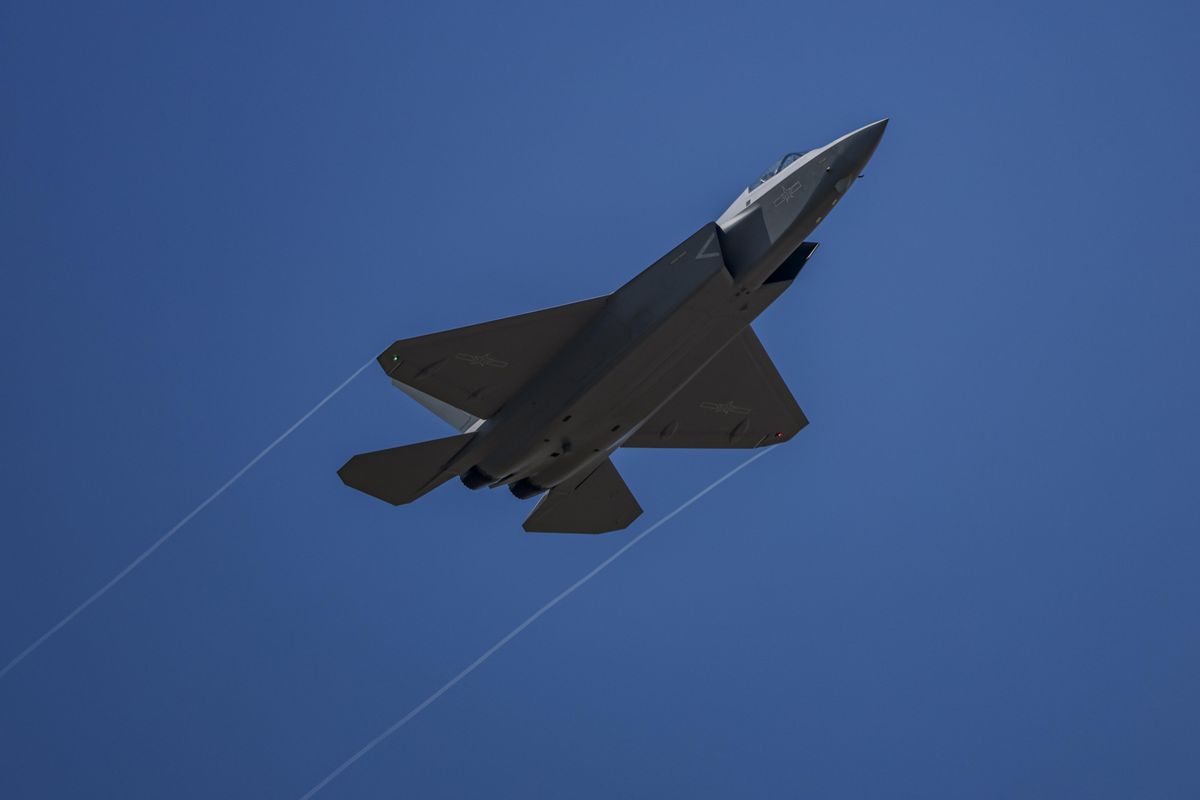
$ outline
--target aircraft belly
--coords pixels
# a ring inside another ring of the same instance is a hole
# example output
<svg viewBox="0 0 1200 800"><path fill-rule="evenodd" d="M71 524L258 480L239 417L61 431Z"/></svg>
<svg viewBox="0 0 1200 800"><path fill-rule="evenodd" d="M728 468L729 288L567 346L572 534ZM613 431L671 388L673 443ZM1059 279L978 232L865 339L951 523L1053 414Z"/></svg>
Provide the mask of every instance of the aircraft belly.
<svg viewBox="0 0 1200 800"><path fill-rule="evenodd" d="M709 361L752 320L752 314L727 313L716 315L691 307L681 309L616 363L584 393L568 405L573 425L564 436L550 438L556 455L528 464L523 475L539 486L550 488L582 472L611 453ZM721 310L733 311L732 306Z"/></svg>
<svg viewBox="0 0 1200 800"><path fill-rule="evenodd" d="M664 404L715 356L745 325L747 320L728 317L706 318L698 329L694 324L678 326L679 330L659 332L630 354L572 406L573 419L579 419L581 435L573 442L569 436L551 440L558 446L557 455L528 464L519 477L527 477L538 486L550 488L584 471L610 454L659 408ZM676 334L674 342L665 341L671 333ZM571 443L570 449L564 451L562 443Z"/></svg>
<svg viewBox="0 0 1200 800"><path fill-rule="evenodd" d="M615 450L694 376L778 295L767 291L748 293L736 289L731 274L721 265L701 270L664 269L639 284L636 279L613 295L591 323L489 423L468 455L498 485L525 479L542 488L550 488L588 468Z"/></svg>
<svg viewBox="0 0 1200 800"><path fill-rule="evenodd" d="M693 374L750 320L730 316L717 318L681 312L678 316L649 338L603 378L589 394L586 405L595 408L596 413L602 413L622 421L625 427L640 422L658 403L656 397L661 391L660 387L678 377L680 384Z"/></svg>
<svg viewBox="0 0 1200 800"><path fill-rule="evenodd" d="M690 260L682 257L716 246L716 226L710 224L610 297L595 319L585 328L493 418L463 459L477 458L481 470L504 484L526 477L569 474L593 455L610 451L645 417L636 411L642 404L613 415L622 398L634 393L661 368L679 358L712 317L735 313L732 278L719 258Z"/></svg>

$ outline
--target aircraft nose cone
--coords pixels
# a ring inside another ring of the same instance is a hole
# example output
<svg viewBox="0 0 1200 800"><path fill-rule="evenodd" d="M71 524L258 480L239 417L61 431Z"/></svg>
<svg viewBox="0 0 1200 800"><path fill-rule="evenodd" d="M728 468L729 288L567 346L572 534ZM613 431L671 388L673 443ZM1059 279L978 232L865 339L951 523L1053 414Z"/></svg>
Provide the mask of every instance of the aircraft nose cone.
<svg viewBox="0 0 1200 800"><path fill-rule="evenodd" d="M855 169L861 170L871 158L889 122L889 118L885 118L852 132L846 137L843 155L853 164Z"/></svg>

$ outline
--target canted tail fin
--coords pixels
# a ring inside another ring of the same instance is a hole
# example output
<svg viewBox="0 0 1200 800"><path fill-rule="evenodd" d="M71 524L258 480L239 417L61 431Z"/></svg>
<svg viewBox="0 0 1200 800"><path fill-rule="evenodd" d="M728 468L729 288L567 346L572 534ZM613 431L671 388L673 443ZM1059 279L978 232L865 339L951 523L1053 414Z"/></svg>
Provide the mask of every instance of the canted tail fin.
<svg viewBox="0 0 1200 800"><path fill-rule="evenodd" d="M409 503L452 478L455 474L446 470L450 462L473 437L474 433L459 435L388 449L355 455L338 470L339 476L346 485L395 505Z"/></svg>

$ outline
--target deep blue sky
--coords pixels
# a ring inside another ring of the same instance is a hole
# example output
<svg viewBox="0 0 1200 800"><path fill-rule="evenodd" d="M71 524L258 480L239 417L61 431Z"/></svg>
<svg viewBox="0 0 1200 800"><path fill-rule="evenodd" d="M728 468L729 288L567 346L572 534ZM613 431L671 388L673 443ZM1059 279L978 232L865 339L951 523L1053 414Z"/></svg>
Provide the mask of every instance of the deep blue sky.
<svg viewBox="0 0 1200 800"><path fill-rule="evenodd" d="M610 292L711 218L780 153L816 146L885 115L893 121L867 175L816 233L823 246L790 292L755 325L813 424L658 531L329 786L320 797L1195 797L1200 794L1200 545L1197 213L1200 209L1200 17L1185 3L596 5L211 4L7 2L0 16L1 331L4 339L0 664L6 663L142 551L368 358L396 339ZM372 368L125 580L0 681L0 797L296 797L623 542L744 458L740 452L623 451L615 460L647 512L631 531L596 538L523 535L528 503L451 484L400 510L344 488L334 471L350 454L448 433Z"/></svg>

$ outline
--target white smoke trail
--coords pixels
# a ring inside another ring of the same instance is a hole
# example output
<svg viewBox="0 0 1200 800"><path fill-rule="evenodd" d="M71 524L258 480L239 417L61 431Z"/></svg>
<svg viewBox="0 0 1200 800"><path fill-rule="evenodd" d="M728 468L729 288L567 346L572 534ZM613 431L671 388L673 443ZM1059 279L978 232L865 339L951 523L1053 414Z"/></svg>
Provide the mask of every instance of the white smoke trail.
<svg viewBox="0 0 1200 800"><path fill-rule="evenodd" d="M300 800L309 800L337 777L428 707L454 686L474 671L536 620L589 581L644 538L687 508L732 476L771 450L767 448L755 454L716 480L672 511L644 530L574 583L536 611L493 645L468 666L389 727L365 745L302 796Z"/></svg>
<svg viewBox="0 0 1200 800"><path fill-rule="evenodd" d="M189 522L235 483L254 466L376 360L372 359L364 364L253 458L227 481L138 556L104 585L58 622L9 662L0 672L0 680L55 634L115 586Z"/></svg>

